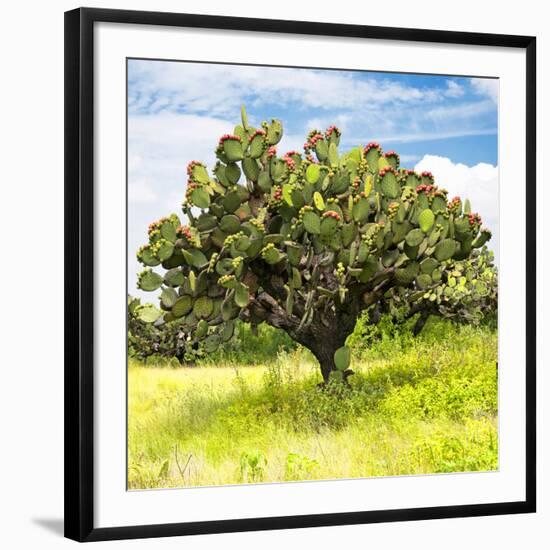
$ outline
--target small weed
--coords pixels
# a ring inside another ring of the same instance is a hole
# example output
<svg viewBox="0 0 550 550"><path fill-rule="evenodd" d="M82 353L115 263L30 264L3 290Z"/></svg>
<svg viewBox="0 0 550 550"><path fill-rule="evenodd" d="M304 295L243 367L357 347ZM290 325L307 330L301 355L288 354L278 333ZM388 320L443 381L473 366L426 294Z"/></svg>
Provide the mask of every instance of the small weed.
<svg viewBox="0 0 550 550"><path fill-rule="evenodd" d="M240 458L240 471L241 481L244 483L255 483L263 481L265 474L265 469L267 465L267 460L264 454L260 451L257 450L252 452L242 452Z"/></svg>
<svg viewBox="0 0 550 550"><path fill-rule="evenodd" d="M315 460L296 453L291 453L286 456L285 473L285 480L289 481L310 479L315 472L319 467L319 463Z"/></svg>

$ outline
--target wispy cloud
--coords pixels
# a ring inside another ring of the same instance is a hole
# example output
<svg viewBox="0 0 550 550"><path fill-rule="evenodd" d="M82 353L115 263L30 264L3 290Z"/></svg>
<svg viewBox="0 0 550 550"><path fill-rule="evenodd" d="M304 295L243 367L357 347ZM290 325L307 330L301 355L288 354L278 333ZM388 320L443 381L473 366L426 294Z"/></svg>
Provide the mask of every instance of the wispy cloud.
<svg viewBox="0 0 550 550"><path fill-rule="evenodd" d="M464 122L468 119L475 118L494 111L494 103L490 100L484 100L458 104L460 105L446 106L442 105L437 107L428 109L425 114L425 118L437 121L460 121Z"/></svg>
<svg viewBox="0 0 550 550"><path fill-rule="evenodd" d="M468 130L464 130L445 132L423 133L417 133L380 136L375 137L374 139L382 144L389 143L404 143L443 140L461 137L472 136L494 135L497 131L491 128L492 129Z"/></svg>
<svg viewBox="0 0 550 550"><path fill-rule="evenodd" d="M129 107L131 112L158 112L162 110L184 110L190 113L205 113L217 115L231 113L243 102L251 102L255 107L275 102L281 105L300 103L303 108L328 109L352 109L373 110L382 105L436 103L448 97L457 98L464 94L463 86L453 80L447 80L438 87L418 86L400 82L390 77L371 76L367 73L356 72L211 64L139 61L135 60L130 63L130 88Z"/></svg>

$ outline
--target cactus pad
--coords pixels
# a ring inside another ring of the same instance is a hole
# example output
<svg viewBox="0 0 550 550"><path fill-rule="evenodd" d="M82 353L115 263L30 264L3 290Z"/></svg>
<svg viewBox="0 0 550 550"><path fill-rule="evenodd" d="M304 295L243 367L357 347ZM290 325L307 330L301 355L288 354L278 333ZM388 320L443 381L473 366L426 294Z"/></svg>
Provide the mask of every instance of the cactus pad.
<svg viewBox="0 0 550 550"><path fill-rule="evenodd" d="M163 222L160 228L160 232L162 237L169 242L174 243L177 237L176 233L176 229L174 225L171 221L168 220Z"/></svg>
<svg viewBox="0 0 550 550"><path fill-rule="evenodd" d="M243 159L243 152L241 143L241 139L234 139L238 136L223 136L227 138L224 139L222 144L223 152L228 161L233 162L238 161Z"/></svg>
<svg viewBox="0 0 550 550"><path fill-rule="evenodd" d="M238 307L243 308L247 306L249 302L249 290L247 286L243 284L239 284L235 289L235 293L234 296L235 302Z"/></svg>
<svg viewBox="0 0 550 550"><path fill-rule="evenodd" d="M314 192L313 196L313 200L316 208L318 209L316 210L323 211L325 208L325 203L322 196L319 192Z"/></svg>
<svg viewBox="0 0 550 550"><path fill-rule="evenodd" d="M146 291L152 291L157 290L162 285L163 279L161 276L154 272L149 270L146 270L140 274L138 278L138 286L141 290Z"/></svg>
<svg viewBox="0 0 550 550"><path fill-rule="evenodd" d="M207 192L202 188L197 188L192 190L190 194L190 199L193 204L199 208L204 209L208 208L210 204L210 198Z"/></svg>
<svg viewBox="0 0 550 550"><path fill-rule="evenodd" d="M287 255L290 263L294 266L298 266L301 260L303 253L303 247L299 245L293 244L288 244L286 247Z"/></svg>
<svg viewBox="0 0 550 550"><path fill-rule="evenodd" d="M238 232L240 227L240 221L238 217L232 214L224 215L220 221L219 226L222 231L227 234L232 234Z"/></svg>
<svg viewBox="0 0 550 550"><path fill-rule="evenodd" d="M311 211L307 211L303 216L303 224L306 231L311 234L320 234L320 225L321 225L319 216Z"/></svg>
<svg viewBox="0 0 550 550"><path fill-rule="evenodd" d="M162 290L161 297L161 302L163 306L169 309L173 307L178 297L177 292L173 288L167 287Z"/></svg>
<svg viewBox="0 0 550 550"><path fill-rule="evenodd" d="M197 319L204 319L209 317L212 312L213 308L213 303L212 299L207 296L201 296L194 302L193 307L193 312Z"/></svg>
<svg viewBox="0 0 550 550"><path fill-rule="evenodd" d="M333 217L328 216L322 219L320 226L320 234L326 237L334 234L338 225L338 220Z"/></svg>
<svg viewBox="0 0 550 550"><path fill-rule="evenodd" d="M436 245L434 253L435 258L440 262L450 259L455 253L456 249L456 241L449 239L444 239Z"/></svg>
<svg viewBox="0 0 550 550"><path fill-rule="evenodd" d="M432 273L434 269L436 269L439 264L439 262L435 259L430 257L425 259L420 263L420 271L423 273L431 274Z"/></svg>
<svg viewBox="0 0 550 550"><path fill-rule="evenodd" d="M142 250L139 258L142 263L147 266L154 267L159 265L160 261L158 257L151 251L150 247L147 247Z"/></svg>
<svg viewBox="0 0 550 550"><path fill-rule="evenodd" d="M381 185L381 189L383 194L387 197L393 199L397 198L400 194L400 187L394 172L392 171L387 171L382 178Z"/></svg>
<svg viewBox="0 0 550 550"><path fill-rule="evenodd" d="M351 359L351 351L349 347L345 346L338 348L334 354L334 362L337 370L343 372L349 367Z"/></svg>
<svg viewBox="0 0 550 550"><path fill-rule="evenodd" d="M413 229L407 234L406 239L406 243L411 247L415 247L420 245L424 239L424 234L422 230L420 229Z"/></svg>
<svg viewBox="0 0 550 550"><path fill-rule="evenodd" d="M424 233L428 233L428 232L432 227L435 221L435 215L431 209L425 209L419 214L418 219L418 223L421 229Z"/></svg>
<svg viewBox="0 0 550 550"><path fill-rule="evenodd" d="M306 181L311 184L316 184L319 179L321 173L320 166L317 164L312 164L307 167L305 174Z"/></svg>
<svg viewBox="0 0 550 550"><path fill-rule="evenodd" d="M216 334L213 334L209 336L204 340L204 350L208 353L212 353L217 350L221 342L221 340L220 336Z"/></svg>
<svg viewBox="0 0 550 550"><path fill-rule="evenodd" d="M251 158L255 159L259 158L262 154L264 150L264 134L260 133L261 134L257 134L251 139L249 147L249 153Z"/></svg>
<svg viewBox="0 0 550 550"><path fill-rule="evenodd" d="M189 250L183 250L183 254L186 261L189 265L200 269L206 266L208 262L207 258L201 250L197 249L191 249Z"/></svg>
<svg viewBox="0 0 550 550"><path fill-rule="evenodd" d="M157 308L151 304L144 304L136 307L136 314L138 318L142 321L146 323L153 323L157 321L162 315L162 311Z"/></svg>
<svg viewBox="0 0 550 550"><path fill-rule="evenodd" d="M424 289L431 285L432 283L432 279L430 275L423 273L416 278L417 286L418 284L419 288Z"/></svg>
<svg viewBox="0 0 550 550"><path fill-rule="evenodd" d="M169 286L174 287L178 287L184 284L185 277L181 270L177 268L173 268L166 272L164 279L164 283Z"/></svg>
<svg viewBox="0 0 550 550"><path fill-rule="evenodd" d="M191 310L193 305L191 296L186 295L177 299L172 308L172 314L175 318L179 318L184 316L188 314Z"/></svg>
<svg viewBox="0 0 550 550"><path fill-rule="evenodd" d="M370 209L369 202L366 198L362 197L354 204L352 212L354 220L362 224L368 217Z"/></svg>
<svg viewBox="0 0 550 550"><path fill-rule="evenodd" d="M245 157L242 163L243 171L248 179L255 182L259 176L260 169L256 160L249 157Z"/></svg>

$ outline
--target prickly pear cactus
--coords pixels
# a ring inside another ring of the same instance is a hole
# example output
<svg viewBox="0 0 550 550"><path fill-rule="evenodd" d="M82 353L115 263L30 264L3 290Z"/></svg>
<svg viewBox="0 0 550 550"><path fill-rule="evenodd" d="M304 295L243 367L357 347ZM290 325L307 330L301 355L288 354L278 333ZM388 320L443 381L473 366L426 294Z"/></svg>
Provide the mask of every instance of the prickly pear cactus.
<svg viewBox="0 0 550 550"><path fill-rule="evenodd" d="M190 327L182 321L167 324L162 322L163 311L149 303L141 304L140 299L128 296L128 346L129 356L137 358L142 361L146 361L149 357L162 358L176 358L180 363L190 364L205 354L200 345L189 338ZM166 300L166 292L173 289L164 289L163 294Z"/></svg>
<svg viewBox="0 0 550 550"><path fill-rule="evenodd" d="M375 323L385 313L390 315L394 324L399 325L417 315L413 331L416 336L421 331L431 315L450 319L455 322L476 325L487 319L496 317L498 309L498 272L494 262L493 253L484 246L474 250L468 259L450 261L441 277L437 271L434 278L440 279L439 284L413 294L403 287L393 287L384 302L376 304L368 313L368 317ZM427 261L424 265L424 271L431 270L434 264Z"/></svg>
<svg viewBox="0 0 550 550"><path fill-rule="evenodd" d="M145 267L137 284L142 290L159 291L164 323L182 319L191 328L191 335L208 353L232 337L236 318L255 324L264 322L286 331L293 339L311 350L319 361L325 382L335 370L345 378L350 353L341 349L362 311L395 295L404 301L431 300L432 292L456 278L457 262L465 261L490 238L490 231L483 229L480 216L471 212L469 203L457 197L449 201L446 190L437 186L430 172L417 173L400 167L399 155L392 151L384 153L376 142L341 152L339 146L341 132L335 127L309 133L302 152L290 151L280 155L276 147L284 132L280 121L263 122L260 129L250 126L243 107L242 120L232 133L221 137L215 150L218 161L210 172L200 161L189 162L187 173L189 179L183 205L184 223L174 214L149 225L149 242L138 251L138 258Z"/></svg>

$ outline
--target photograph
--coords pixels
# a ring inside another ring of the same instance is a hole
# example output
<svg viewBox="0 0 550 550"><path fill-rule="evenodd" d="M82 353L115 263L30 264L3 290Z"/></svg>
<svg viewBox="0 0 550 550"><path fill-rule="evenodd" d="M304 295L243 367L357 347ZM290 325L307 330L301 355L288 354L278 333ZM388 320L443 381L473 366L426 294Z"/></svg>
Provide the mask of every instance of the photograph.
<svg viewBox="0 0 550 550"><path fill-rule="evenodd" d="M126 58L127 292L123 299L127 314L127 490L141 490L404 476L446 475L499 471L498 340L499 223L499 79L490 75L422 74L327 68L237 64L179 59Z"/></svg>

